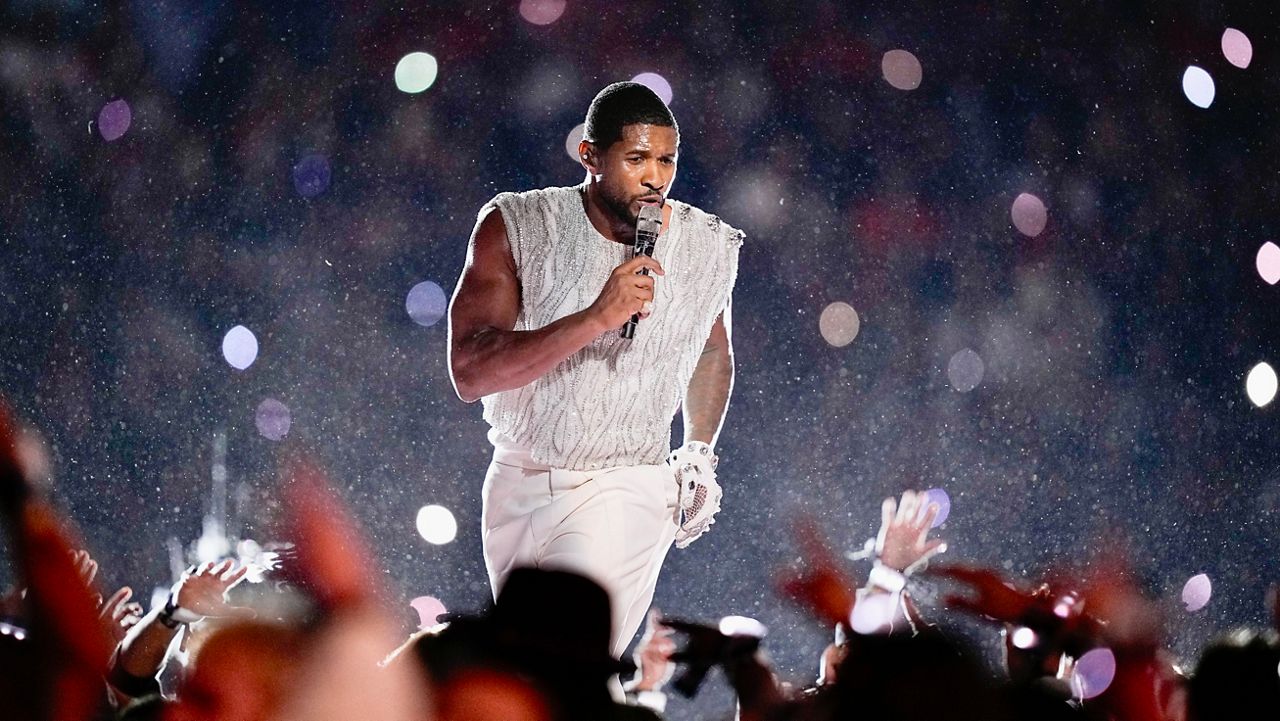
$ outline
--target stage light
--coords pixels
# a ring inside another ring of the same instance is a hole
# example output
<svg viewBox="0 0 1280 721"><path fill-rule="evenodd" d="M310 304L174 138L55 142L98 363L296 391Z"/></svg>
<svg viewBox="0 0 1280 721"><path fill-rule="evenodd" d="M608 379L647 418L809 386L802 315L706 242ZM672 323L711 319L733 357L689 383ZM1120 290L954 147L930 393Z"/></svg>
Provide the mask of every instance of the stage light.
<svg viewBox="0 0 1280 721"><path fill-rule="evenodd" d="M1071 687L1075 696L1082 700L1093 698L1105 692L1115 677L1116 661L1113 653L1109 648L1102 647L1093 649L1083 654L1076 663L1071 681Z"/></svg>
<svg viewBox="0 0 1280 721"><path fill-rule="evenodd" d="M236 325L225 334L222 344L222 353L227 363L238 370L246 370L256 359L259 348L255 335L243 325Z"/></svg>
<svg viewBox="0 0 1280 721"><path fill-rule="evenodd" d="M1043 231L1047 223L1047 210L1041 199L1031 193L1021 193L1015 198L1010 211L1011 219L1018 231L1029 237L1035 237Z"/></svg>
<svg viewBox="0 0 1280 721"><path fill-rule="evenodd" d="M1274 285L1280 281L1280 247L1269 241L1261 246L1256 257L1256 268L1263 280L1269 284Z"/></svg>
<svg viewBox="0 0 1280 721"><path fill-rule="evenodd" d="M281 441L286 437L291 427L291 414L289 409L285 404L275 399L269 398L262 401L257 408L255 415L255 425L261 436L273 441Z"/></svg>
<svg viewBox="0 0 1280 721"><path fill-rule="evenodd" d="M431 281L423 281L413 286L407 295L405 302L406 311L414 322L425 327L429 327L441 320L447 309L447 298L442 288L437 284Z"/></svg>
<svg viewBox="0 0 1280 721"><path fill-rule="evenodd" d="M427 505L419 509L416 518L416 529L424 540L434 545L443 545L449 543L455 539L457 531L457 523L452 513L445 507L438 505Z"/></svg>
<svg viewBox="0 0 1280 721"><path fill-rule="evenodd" d="M560 18L566 8L566 0L520 0L519 11L522 18L533 24L542 26L551 24Z"/></svg>
<svg viewBox="0 0 1280 721"><path fill-rule="evenodd" d="M571 130L566 137L565 144L565 151L575 164L581 164L581 157L579 154L579 144L583 137L585 129L585 124L578 124Z"/></svg>
<svg viewBox="0 0 1280 721"><path fill-rule="evenodd" d="M1264 407L1273 400L1277 392L1277 376L1273 368L1267 362L1260 362L1250 370L1246 380L1246 392L1251 401L1258 407Z"/></svg>
<svg viewBox="0 0 1280 721"><path fill-rule="evenodd" d="M670 83L663 77L657 73L649 72L645 72L634 77L631 81L644 85L652 90L665 103L669 105L672 101L673 97L673 92Z"/></svg>
<svg viewBox="0 0 1280 721"><path fill-rule="evenodd" d="M1214 82L1208 72L1197 66L1187 66L1183 76L1182 85L1184 93L1191 102L1198 107L1207 109L1213 102L1215 95L1215 87Z"/></svg>
<svg viewBox="0 0 1280 721"><path fill-rule="evenodd" d="M421 596L413 599L409 605L417 612L419 619L418 629L423 630L431 628L439 624L439 617L447 613L447 609L439 599L431 596Z"/></svg>
<svg viewBox="0 0 1280 721"><path fill-rule="evenodd" d="M860 328L860 319L855 309L849 304L842 302L834 302L825 307L819 318L819 331L826 342L835 347L841 347L849 345L858 335Z"/></svg>
<svg viewBox="0 0 1280 721"><path fill-rule="evenodd" d="M438 72L438 64L436 59L427 52L414 52L406 55L397 63L394 75L396 85L398 89L405 93L414 94L424 91L433 85L437 78Z"/></svg>
<svg viewBox="0 0 1280 721"><path fill-rule="evenodd" d="M922 513L926 510L930 504L937 504L939 508L938 513L933 522L930 528L936 528L942 525L948 519L951 508L951 502L948 494L943 488L932 488L924 491L924 498L922 504Z"/></svg>
<svg viewBox="0 0 1280 721"><path fill-rule="evenodd" d="M328 160L324 155L317 153L311 153L302 157L294 166L292 170L292 177L295 189L301 197L310 198L318 196L327 190L331 181L331 168Z"/></svg>
<svg viewBox="0 0 1280 721"><path fill-rule="evenodd" d="M1195 612L1201 610L1209 603L1212 592L1212 585L1208 576L1202 573L1192 577L1185 583L1181 594L1181 598L1187 612Z"/></svg>
<svg viewBox="0 0 1280 721"><path fill-rule="evenodd" d="M132 118L131 108L124 99L109 102L102 107L98 115L97 124L100 135L108 142L114 141L124 136L131 124Z"/></svg>
<svg viewBox="0 0 1280 721"><path fill-rule="evenodd" d="M743 616L726 616L719 621L719 632L726 636L742 636L763 639L767 634L767 627L758 620Z"/></svg>
<svg viewBox="0 0 1280 721"><path fill-rule="evenodd" d="M952 355L947 366L947 375L950 383L955 390L963 393L973 391L981 382L985 372L985 365L979 354L971 349L965 348Z"/></svg>
<svg viewBox="0 0 1280 721"><path fill-rule="evenodd" d="M1251 61L1253 52L1251 42L1247 36L1239 30L1232 28L1227 28L1224 32L1220 42L1224 57L1233 65L1243 69L1248 67Z"/></svg>
<svg viewBox="0 0 1280 721"><path fill-rule="evenodd" d="M1033 648L1039 643L1038 635L1030 628L1023 626L1015 629L1011 635L1011 643L1016 648L1025 650Z"/></svg>
<svg viewBox="0 0 1280 721"><path fill-rule="evenodd" d="M906 50L897 49L886 52L882 58L881 67L884 79L893 87L900 90L909 91L918 88L922 80L922 67L916 56Z"/></svg>

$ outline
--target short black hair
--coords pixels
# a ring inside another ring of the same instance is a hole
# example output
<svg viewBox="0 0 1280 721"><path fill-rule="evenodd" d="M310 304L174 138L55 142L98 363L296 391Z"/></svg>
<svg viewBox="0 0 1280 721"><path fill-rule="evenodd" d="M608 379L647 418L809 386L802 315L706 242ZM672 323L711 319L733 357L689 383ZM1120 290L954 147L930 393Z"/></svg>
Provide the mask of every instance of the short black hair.
<svg viewBox="0 0 1280 721"><path fill-rule="evenodd" d="M621 138L624 126L634 124L647 124L674 128L678 135L679 129L675 119L669 108L655 92L646 86L636 82L616 82L601 90L591 102L586 116L583 139L594 144L603 151Z"/></svg>

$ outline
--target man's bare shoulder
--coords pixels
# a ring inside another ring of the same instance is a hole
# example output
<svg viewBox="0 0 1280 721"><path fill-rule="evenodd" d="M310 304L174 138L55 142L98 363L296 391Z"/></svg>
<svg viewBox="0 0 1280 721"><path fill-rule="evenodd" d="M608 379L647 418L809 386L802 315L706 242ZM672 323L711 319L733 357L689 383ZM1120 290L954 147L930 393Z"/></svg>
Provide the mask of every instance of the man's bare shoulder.
<svg viewBox="0 0 1280 721"><path fill-rule="evenodd" d="M487 213L491 207L497 207L505 211L514 210L530 210L540 207L553 206L565 203L576 196L580 191L579 186L557 186L519 191L512 191L497 193L482 209L481 214Z"/></svg>

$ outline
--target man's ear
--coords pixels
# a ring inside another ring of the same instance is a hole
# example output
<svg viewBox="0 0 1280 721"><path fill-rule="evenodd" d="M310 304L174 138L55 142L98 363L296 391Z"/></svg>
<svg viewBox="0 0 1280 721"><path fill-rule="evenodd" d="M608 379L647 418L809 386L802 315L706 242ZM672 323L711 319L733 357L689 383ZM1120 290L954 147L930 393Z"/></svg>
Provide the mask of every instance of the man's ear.
<svg viewBox="0 0 1280 721"><path fill-rule="evenodd" d="M584 168L592 175L599 175L599 159L597 149L595 145L588 141L584 140L579 142L578 151L579 159Z"/></svg>

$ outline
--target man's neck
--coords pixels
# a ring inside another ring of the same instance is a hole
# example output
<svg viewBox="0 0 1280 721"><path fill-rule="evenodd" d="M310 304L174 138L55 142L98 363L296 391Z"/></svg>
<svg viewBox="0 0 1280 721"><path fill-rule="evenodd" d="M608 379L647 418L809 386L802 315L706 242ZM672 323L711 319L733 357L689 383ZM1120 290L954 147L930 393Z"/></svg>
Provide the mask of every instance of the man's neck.
<svg viewBox="0 0 1280 721"><path fill-rule="evenodd" d="M584 208L588 218L594 228L606 239L631 246L635 241L635 224L618 217L603 201L596 184L588 180L583 195ZM666 203L663 208L663 221L661 233L665 233L670 223L672 209L670 203Z"/></svg>
<svg viewBox="0 0 1280 721"><path fill-rule="evenodd" d="M583 197L584 208L588 218L594 228L605 238L617 242L629 245L633 244L635 239L635 226L620 218L610 209L606 206L595 183L589 181L586 185Z"/></svg>

